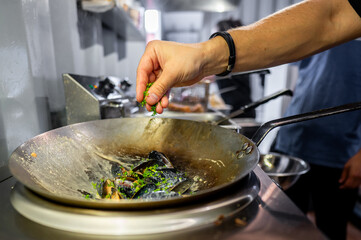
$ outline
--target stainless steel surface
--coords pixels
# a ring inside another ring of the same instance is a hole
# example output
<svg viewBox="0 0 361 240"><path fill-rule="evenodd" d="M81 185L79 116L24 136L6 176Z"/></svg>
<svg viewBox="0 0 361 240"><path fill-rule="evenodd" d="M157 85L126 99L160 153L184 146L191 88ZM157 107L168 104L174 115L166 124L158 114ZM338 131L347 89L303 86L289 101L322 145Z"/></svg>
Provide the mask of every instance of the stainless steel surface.
<svg viewBox="0 0 361 240"><path fill-rule="evenodd" d="M254 143L247 138L231 130L209 124L186 120L163 118L122 118L120 119L108 119L75 124L53 130L37 136L18 147L10 157L9 166L12 173L19 181L32 190L46 197L63 203L86 207L105 208L138 208L167 206L194 201L216 194L231 186L251 172L258 163L259 153ZM134 199L115 201L102 200L90 201L84 197L85 193L96 197L97 192L90 183L98 181L103 178L114 178L112 172L113 162L124 161L129 166L144 158L153 150L163 152L171 159L174 166L186 172L189 178L201 177L204 184L200 186L198 191L187 197L177 197L166 199L147 200L143 199Z"/></svg>
<svg viewBox="0 0 361 240"><path fill-rule="evenodd" d="M101 118L100 111L99 102L97 98L86 89L77 81L69 74L64 74L63 76L65 96L65 103L67 124L70 124L87 121L96 120ZM93 84L90 81L89 84Z"/></svg>
<svg viewBox="0 0 361 240"><path fill-rule="evenodd" d="M64 83L66 116L67 124L71 124L95 120L129 116L133 109L137 107L137 104L134 98L127 93L129 87L129 82L115 77L94 77L71 74L63 74L63 81ZM106 81L109 81L108 84L102 84ZM110 88L110 84L113 86ZM127 85L124 88L123 85Z"/></svg>
<svg viewBox="0 0 361 240"><path fill-rule="evenodd" d="M258 164L265 173L285 190L292 186L295 182L296 183L300 176L308 172L310 168L309 164L302 159L290 156L274 153L268 154L261 154L260 160Z"/></svg>
<svg viewBox="0 0 361 240"><path fill-rule="evenodd" d="M172 111L165 110L162 114L154 116L160 118L169 118L180 119L196 121L201 122L211 123L216 122L222 119L226 116L222 113L218 111L211 112L197 113L187 113ZM224 127L229 126L238 127L238 125L230 119L227 120L222 122L221 126ZM130 116L133 117L139 117L150 116L153 114L149 112L146 113L137 113Z"/></svg>
<svg viewBox="0 0 361 240"><path fill-rule="evenodd" d="M237 110L227 115L222 119L219 120L213 123L216 125L218 125L225 121L226 121L237 116L245 113L249 111L250 110L254 109L263 104L268 102L273 99L277 98L280 96L285 95L292 96L293 94L293 92L292 91L288 89L283 89L285 90L281 90L269 96L267 96L257 101L244 106Z"/></svg>
<svg viewBox="0 0 361 240"><path fill-rule="evenodd" d="M259 167L255 167L254 173L260 179L260 191L256 200L243 210L221 220L221 216L214 220L214 224L192 230L178 231L160 234L153 234L145 236L107 236L86 234L82 234L59 230L41 225L29 220L16 212L10 202L10 196L12 189L16 182L14 178L8 179L0 183L0 189L1 193L0 200L0 239L25 240L46 240L50 239L55 240L68 240L123 239L172 239L176 240L181 239L212 239L216 240L245 239L265 239L269 240L278 239L326 239L305 216L295 206L286 196ZM86 220L83 222L78 222L79 226L87 224ZM193 219L187 219L191 222Z"/></svg>
<svg viewBox="0 0 361 240"><path fill-rule="evenodd" d="M227 218L241 211L245 208L257 197L259 190L259 181L253 172L236 186L226 193L214 198L210 198L193 204L179 207L162 209L156 210L156 215L154 210L147 210L133 211L129 210L117 211L113 211L76 208L62 205L47 201L37 196L25 188L22 184L17 184L11 194L11 203L17 211L27 218L37 223L50 227L62 230L83 233L103 235L142 235L194 229L202 226L213 225L215 220L221 215ZM81 222L87 224L79 224Z"/></svg>

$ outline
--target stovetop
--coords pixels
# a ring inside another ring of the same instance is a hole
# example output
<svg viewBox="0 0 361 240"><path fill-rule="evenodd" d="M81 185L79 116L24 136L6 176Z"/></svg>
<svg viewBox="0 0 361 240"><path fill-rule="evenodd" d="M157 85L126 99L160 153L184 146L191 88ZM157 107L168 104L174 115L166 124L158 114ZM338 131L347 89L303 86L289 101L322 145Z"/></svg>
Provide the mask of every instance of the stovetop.
<svg viewBox="0 0 361 240"><path fill-rule="evenodd" d="M0 239L19 239L23 240L34 239L41 240L46 239L57 240L67 239L71 240L96 239L217 239L326 239L299 209L285 195L260 168L256 167L250 177L250 182L259 179L258 184L253 184L245 190L236 192L225 198L217 201L218 210L214 211L215 204L206 203L196 206L183 208L184 212L192 213L188 215L180 214L181 211L176 211L169 215L169 210L154 210L143 219L142 213L126 213L104 211L103 213L95 212L89 215L82 213L80 218L75 215L64 215L57 220L65 222L68 231L60 230L33 222L16 211L11 203L10 198L19 195L25 197L30 194L36 196L25 188L10 175L6 167L2 167L0 171ZM50 203L41 198L36 205L30 205L26 208L38 214L37 223L44 215L43 224L59 217L51 204L55 205L55 209L63 208L55 203ZM132 227L134 231L114 231L113 235L105 234L90 234L93 229L103 227L111 230L117 224L125 229ZM71 225L76 229L86 229L90 230L86 233L80 233L76 230L72 230ZM238 198L233 204L224 204L228 200ZM104 224L107 220L113 220L115 225L110 221L108 226ZM157 226L151 234L150 226ZM38 205L47 206L39 210ZM240 197L242 191L242 196L249 196L248 198ZM63 209L60 213L68 212ZM204 220L200 224L199 219ZM135 231L139 226L139 232ZM97 218L92 218L95 214ZM245 204L243 208L241 203Z"/></svg>

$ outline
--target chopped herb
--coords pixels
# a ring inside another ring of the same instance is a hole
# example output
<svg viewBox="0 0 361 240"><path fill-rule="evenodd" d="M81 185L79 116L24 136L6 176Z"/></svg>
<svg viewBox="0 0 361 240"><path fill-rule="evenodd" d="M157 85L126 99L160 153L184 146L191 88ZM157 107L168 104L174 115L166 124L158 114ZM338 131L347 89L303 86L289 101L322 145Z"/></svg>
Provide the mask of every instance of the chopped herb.
<svg viewBox="0 0 361 240"><path fill-rule="evenodd" d="M103 178L97 183L92 182L93 188L99 190L99 183L101 187L103 182L107 182L107 186L111 188L111 192L107 192L102 195L104 198L109 199L112 197L112 194L117 193L123 199L142 198L143 195L145 198L152 197L151 193L158 192L160 191L165 194L169 194L171 193L182 196L180 192L172 191L176 185L185 179L186 174L178 171L171 171L177 174L176 176L170 174L168 169L161 163L161 167L157 164L152 165L136 171L133 171L133 167L129 170L124 169L116 174L116 178L112 180ZM142 158L142 161L150 161L146 158ZM92 197L91 195L86 198Z"/></svg>
<svg viewBox="0 0 361 240"><path fill-rule="evenodd" d="M142 102L141 101L141 106L144 107L146 103L146 99L149 95L148 90L149 92L149 88L154 84L152 83L148 83L145 90L143 94L144 98ZM153 111L152 116L155 116L157 114L156 109L156 107L158 103L152 106L151 107L152 113Z"/></svg>

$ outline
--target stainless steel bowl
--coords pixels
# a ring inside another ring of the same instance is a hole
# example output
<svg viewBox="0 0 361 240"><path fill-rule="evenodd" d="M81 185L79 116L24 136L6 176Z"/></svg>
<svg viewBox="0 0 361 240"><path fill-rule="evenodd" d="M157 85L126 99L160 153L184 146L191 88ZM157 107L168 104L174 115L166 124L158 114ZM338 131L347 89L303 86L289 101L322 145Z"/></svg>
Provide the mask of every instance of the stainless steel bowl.
<svg viewBox="0 0 361 240"><path fill-rule="evenodd" d="M285 190L292 186L299 178L303 174L307 173L310 168L309 164L303 160L295 157L274 153L268 154L262 154L260 160L258 164L268 176L276 182L281 188Z"/></svg>

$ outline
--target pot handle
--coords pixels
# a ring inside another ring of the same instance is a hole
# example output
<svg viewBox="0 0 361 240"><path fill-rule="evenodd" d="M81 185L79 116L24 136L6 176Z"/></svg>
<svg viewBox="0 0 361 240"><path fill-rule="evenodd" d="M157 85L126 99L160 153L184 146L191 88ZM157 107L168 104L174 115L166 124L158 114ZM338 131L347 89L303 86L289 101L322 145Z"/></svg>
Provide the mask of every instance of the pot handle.
<svg viewBox="0 0 361 240"><path fill-rule="evenodd" d="M232 118L238 115L240 115L249 112L249 111L254 109L261 105L279 97L280 96L284 95L293 96L293 94L292 90L288 89L284 89L257 101L244 106L237 110L233 112L221 119L214 123L214 125L218 125L223 122Z"/></svg>
<svg viewBox="0 0 361 240"><path fill-rule="evenodd" d="M280 126L286 125L303 121L311 120L317 118L324 117L332 115L361 109L361 102L347 104L335 107L318 110L310 112L292 116L276 119L265 123L261 125L261 126L252 137L251 140L258 146L269 132L273 129Z"/></svg>

